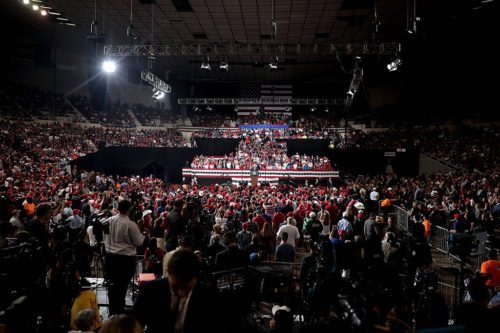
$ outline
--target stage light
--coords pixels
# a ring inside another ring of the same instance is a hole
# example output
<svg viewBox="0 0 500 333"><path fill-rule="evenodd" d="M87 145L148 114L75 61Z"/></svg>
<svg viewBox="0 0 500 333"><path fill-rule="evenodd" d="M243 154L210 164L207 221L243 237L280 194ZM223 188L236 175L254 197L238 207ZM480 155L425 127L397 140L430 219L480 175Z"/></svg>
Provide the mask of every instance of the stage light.
<svg viewBox="0 0 500 333"><path fill-rule="evenodd" d="M324 113L329 113L329 109L327 106L324 111L326 112Z"/></svg>
<svg viewBox="0 0 500 333"><path fill-rule="evenodd" d="M35 11L39 10L39 6L37 4L33 4L32 9Z"/></svg>
<svg viewBox="0 0 500 333"><path fill-rule="evenodd" d="M208 107L207 105L206 110L210 112L213 111L213 107L209 106Z"/></svg>
<svg viewBox="0 0 500 333"><path fill-rule="evenodd" d="M30 0L23 0L23 4L28 5L30 2Z"/></svg>
<svg viewBox="0 0 500 333"><path fill-rule="evenodd" d="M402 65L402 60L400 58L396 58L391 62L388 65L387 63L387 68L390 72L395 71Z"/></svg>
<svg viewBox="0 0 500 333"><path fill-rule="evenodd" d="M47 11L45 10L41 10L41 12L40 12L42 16L46 16L47 15Z"/></svg>
<svg viewBox="0 0 500 333"><path fill-rule="evenodd" d="M310 111L313 112L317 111L316 110L316 107L312 106L314 107L311 107Z"/></svg>
<svg viewBox="0 0 500 333"><path fill-rule="evenodd" d="M206 57L202 62L201 66L200 67L201 70L206 71L210 71L211 69L211 67L209 62L209 58L207 55Z"/></svg>
<svg viewBox="0 0 500 333"><path fill-rule="evenodd" d="M278 69L278 57L276 56L274 56L269 64L269 69L272 71L274 71Z"/></svg>
<svg viewBox="0 0 500 333"><path fill-rule="evenodd" d="M116 71L116 67L117 67L115 62L108 60L107 60L103 62L102 67L103 71L107 73L112 73Z"/></svg>
<svg viewBox="0 0 500 333"><path fill-rule="evenodd" d="M221 72L228 72L229 68L229 66L227 62L223 60L222 60L220 64L219 68Z"/></svg>
<svg viewBox="0 0 500 333"><path fill-rule="evenodd" d="M163 91L157 90L154 89L153 91L153 95L152 97L153 99L158 101L164 98L165 97L165 93Z"/></svg>

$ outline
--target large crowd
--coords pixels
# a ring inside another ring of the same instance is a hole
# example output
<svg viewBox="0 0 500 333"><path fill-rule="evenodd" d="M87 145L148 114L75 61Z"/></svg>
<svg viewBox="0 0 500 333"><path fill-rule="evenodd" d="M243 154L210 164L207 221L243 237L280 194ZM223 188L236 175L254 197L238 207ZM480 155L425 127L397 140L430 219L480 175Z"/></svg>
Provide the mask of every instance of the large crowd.
<svg viewBox="0 0 500 333"><path fill-rule="evenodd" d="M307 248L314 264L319 256L314 245L325 242L339 251L330 269L339 277L350 278L339 262L342 245L366 243L378 245L377 255L383 262L384 291L396 296L403 289L397 282L400 276L413 273L402 262L400 245L405 233L389 209L396 204L409 211L414 240L424 248L431 237L429 226L436 225L457 233L483 229L492 235L498 232L500 220L500 170L497 157L498 137L496 130L469 130L461 137L444 130L353 134L352 145L359 148L402 147L422 149L438 157L466 167L446 173L408 177L391 174L347 179L341 184L251 187L177 184L167 187L160 179L150 178L110 176L88 170L78 170L67 163L94 150L100 140L114 145L153 146L182 146L186 144L178 133L165 131L138 131L120 128L82 128L68 124L42 124L26 121L1 120L0 127L0 248L7 249L15 238L27 244L37 239L43 279L38 288L46 289L44 309L52 324L52 332L62 332L61 328L78 330L76 318L79 312L69 311L75 304L72 297L67 297L67 283L61 283L70 271L71 277L91 276L96 242L93 217L110 214L118 217L124 201L130 201L129 216L147 241L138 248L147 264L147 270L158 275L177 274L165 258L178 258L172 251L190 251L197 254L204 272L228 270L261 262L296 262L298 249ZM286 144L275 141L274 135L241 133L242 140L234 153L222 158L195 157L193 167L247 168L256 164L266 168L326 170L330 168L329 161L322 157L287 155ZM7 308L12 300L12 287L26 281L19 271L9 271L16 283L2 285L0 303L2 308ZM417 322L423 328L448 324L448 310L430 312L431 317L421 317ZM494 323L493 314L496 308L484 306L484 295L471 294L472 300L478 304L483 326ZM376 307L378 311L369 310L374 322L384 324L389 309ZM300 277L306 289L313 273L304 258ZM472 326L475 312L458 311L457 322ZM148 317L140 309L144 298L139 298L134 311L143 324ZM398 298L379 297L392 306L402 306ZM233 250L239 260L229 260L218 254ZM432 269L432 258L427 258L418 265ZM410 313L405 313L397 320L409 322ZM95 327L100 326L94 312ZM87 291L79 290L78 297ZM3 264L2 270L10 268Z"/></svg>
<svg viewBox="0 0 500 333"><path fill-rule="evenodd" d="M328 158L324 157L294 154L295 155L287 156L287 146L286 142L280 142L273 139L273 136L266 132L255 131L248 132L240 142L235 152L223 157L206 156L200 155L196 156L191 163L191 168L202 169L249 169L257 166L263 170L331 170L331 166Z"/></svg>

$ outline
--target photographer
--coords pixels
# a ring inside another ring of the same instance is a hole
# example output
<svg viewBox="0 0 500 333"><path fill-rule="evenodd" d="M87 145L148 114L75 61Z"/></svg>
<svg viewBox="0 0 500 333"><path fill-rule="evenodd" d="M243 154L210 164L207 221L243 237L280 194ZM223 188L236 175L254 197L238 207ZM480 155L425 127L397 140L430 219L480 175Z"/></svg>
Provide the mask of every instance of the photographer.
<svg viewBox="0 0 500 333"><path fill-rule="evenodd" d="M166 238L166 251L168 252L174 250L177 246L179 236L181 236L185 227L184 224L184 219L182 215L181 217L181 212L185 202L181 199L177 199L174 203L174 209L167 215L166 222L167 233Z"/></svg>
<svg viewBox="0 0 500 333"><path fill-rule="evenodd" d="M118 208L119 214L110 218L105 222L109 222L109 234L105 241L107 269L110 283L108 291L109 301L109 313L114 314L123 313L125 302L125 297L127 288L135 272L135 262L136 248L144 243L145 237L139 230L137 224L130 220L128 216L130 212L131 204L129 200L123 200L118 203Z"/></svg>

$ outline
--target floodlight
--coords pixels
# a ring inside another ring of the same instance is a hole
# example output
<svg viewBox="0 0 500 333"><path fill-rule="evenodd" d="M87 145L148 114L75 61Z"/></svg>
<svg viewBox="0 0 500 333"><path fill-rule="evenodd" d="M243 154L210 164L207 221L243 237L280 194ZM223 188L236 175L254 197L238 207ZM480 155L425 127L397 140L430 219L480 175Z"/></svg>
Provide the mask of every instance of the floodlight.
<svg viewBox="0 0 500 333"><path fill-rule="evenodd" d="M23 4L28 5L30 2L30 0L23 0Z"/></svg>
<svg viewBox="0 0 500 333"><path fill-rule="evenodd" d="M35 11L39 10L39 6L37 4L33 4L32 9Z"/></svg>
<svg viewBox="0 0 500 333"><path fill-rule="evenodd" d="M269 64L269 69L272 71L274 71L278 69L278 57L276 56L274 56Z"/></svg>
<svg viewBox="0 0 500 333"><path fill-rule="evenodd" d="M211 69L211 67L209 62L209 58L207 55L204 60L203 60L201 65L200 68L201 70L206 71L210 71Z"/></svg>
<svg viewBox="0 0 500 333"><path fill-rule="evenodd" d="M152 97L153 99L158 101L159 100L163 99L165 97L165 93L162 91L154 89L153 91L153 95Z"/></svg>
<svg viewBox="0 0 500 333"><path fill-rule="evenodd" d="M224 60L222 60L220 64L219 68L221 72L227 72L229 71L229 67L228 63Z"/></svg>
<svg viewBox="0 0 500 333"><path fill-rule="evenodd" d="M47 11L45 10L41 10L41 12L40 12L42 16L46 16L47 15Z"/></svg>
<svg viewBox="0 0 500 333"><path fill-rule="evenodd" d="M117 67L115 62L108 60L107 60L103 62L102 67L103 71L107 73L112 73L116 71L116 67Z"/></svg>
<svg viewBox="0 0 500 333"><path fill-rule="evenodd" d="M395 58L391 63L387 64L387 68L390 72L395 71L402 65L402 60L399 58Z"/></svg>

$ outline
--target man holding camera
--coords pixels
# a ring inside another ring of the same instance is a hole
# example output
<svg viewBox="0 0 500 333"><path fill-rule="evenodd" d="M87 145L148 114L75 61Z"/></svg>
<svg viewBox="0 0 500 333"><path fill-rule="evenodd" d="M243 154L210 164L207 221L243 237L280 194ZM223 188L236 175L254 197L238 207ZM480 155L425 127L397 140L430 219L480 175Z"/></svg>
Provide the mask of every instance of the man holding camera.
<svg viewBox="0 0 500 333"><path fill-rule="evenodd" d="M129 219L129 215L131 204L129 200L121 200L118 204L118 208L119 214L112 217L105 221L109 223L109 234L104 241L106 253L106 265L110 284L108 289L109 305L109 315L123 313L125 304L125 297L128 286L135 272L135 262L136 248L144 243L145 237L140 231L136 223Z"/></svg>

